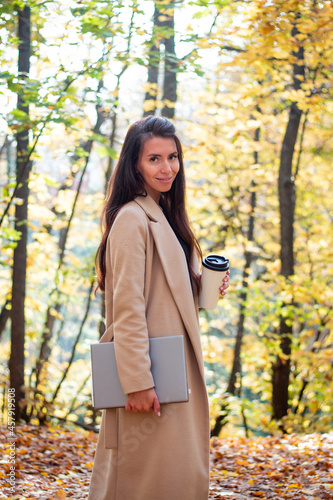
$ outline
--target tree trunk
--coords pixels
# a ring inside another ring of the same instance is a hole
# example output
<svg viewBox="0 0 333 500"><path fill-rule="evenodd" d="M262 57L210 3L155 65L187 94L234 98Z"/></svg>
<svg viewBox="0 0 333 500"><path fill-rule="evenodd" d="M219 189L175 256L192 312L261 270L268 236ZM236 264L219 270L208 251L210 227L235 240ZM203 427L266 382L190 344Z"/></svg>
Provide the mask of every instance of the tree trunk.
<svg viewBox="0 0 333 500"><path fill-rule="evenodd" d="M25 304L26 284L27 240L27 227L28 207L29 187L28 182L32 164L27 155L29 144L29 129L17 133L17 180L20 184L16 196L22 200L22 204L16 204L15 215L15 229L21 232L21 236L14 251L12 282L11 340L11 351L9 363L11 388L15 390L15 418L17 422L22 417L20 403L25 396L24 389L24 352L25 330L25 313L24 308ZM18 11L18 37L20 42L19 47L18 71L21 79L25 79L29 75L30 65L30 8L25 6L23 10ZM24 95L18 94L18 109L28 114L30 109L24 99Z"/></svg>
<svg viewBox="0 0 333 500"><path fill-rule="evenodd" d="M168 19L162 24L170 30L171 35L164 39L165 52L164 67L163 103L162 115L170 119L174 118L175 112L175 104L177 100L177 61L175 51L174 21L174 8L171 16L167 16Z"/></svg>
<svg viewBox="0 0 333 500"><path fill-rule="evenodd" d="M284 278L288 278L294 274L294 224L295 202L295 185L292 165L296 142L300 125L302 112L299 108L296 102L293 102L290 109L288 122L281 149L279 175L278 183L280 216L280 241L281 251L280 255L281 265L280 273ZM281 356L277 356L276 360L273 366L272 383L272 399L273 419L279 420L287 415L289 407L289 394L290 362L292 330L292 326L288 320L282 316L280 317L279 338ZM293 67L293 88L298 91L305 76L304 65L304 48L300 45L298 50L292 54L297 59L297 63ZM298 31L295 26L292 32L293 37L297 36Z"/></svg>
<svg viewBox="0 0 333 500"><path fill-rule="evenodd" d="M0 339L1 341L1 337L6 325L7 321L9 318L11 314L11 310L9 309L11 302L11 300L7 299L1 310L0 315Z"/></svg>
<svg viewBox="0 0 333 500"><path fill-rule="evenodd" d="M154 15L154 20L153 33L149 52L148 69L147 90L145 95L144 112L144 116L155 114L157 106L158 83L158 79L160 60L160 42L158 39L158 29L160 26L159 18L160 14L157 4L155 2Z"/></svg>
<svg viewBox="0 0 333 500"><path fill-rule="evenodd" d="M158 89L159 75L163 85L162 94L163 107L161 111L162 115L168 118L173 118L175 113L175 105L177 98L177 69L178 67L175 52L174 21L174 3L164 5L168 12L164 12L163 6L155 1L153 33L150 46L148 68L147 91L145 96L144 109L144 116L157 113L158 107ZM161 64L162 56L164 64ZM160 19L163 15L163 20Z"/></svg>

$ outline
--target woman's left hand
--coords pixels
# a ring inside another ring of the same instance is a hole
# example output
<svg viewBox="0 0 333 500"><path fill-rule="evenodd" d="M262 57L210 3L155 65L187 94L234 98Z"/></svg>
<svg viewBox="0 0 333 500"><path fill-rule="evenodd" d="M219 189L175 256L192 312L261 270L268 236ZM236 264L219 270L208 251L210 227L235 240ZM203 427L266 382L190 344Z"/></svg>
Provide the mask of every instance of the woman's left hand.
<svg viewBox="0 0 333 500"><path fill-rule="evenodd" d="M223 298L226 294L226 291L229 286L228 281L229 283L229 279L230 271L228 270L222 282L222 284L219 288L220 292L220 294Z"/></svg>

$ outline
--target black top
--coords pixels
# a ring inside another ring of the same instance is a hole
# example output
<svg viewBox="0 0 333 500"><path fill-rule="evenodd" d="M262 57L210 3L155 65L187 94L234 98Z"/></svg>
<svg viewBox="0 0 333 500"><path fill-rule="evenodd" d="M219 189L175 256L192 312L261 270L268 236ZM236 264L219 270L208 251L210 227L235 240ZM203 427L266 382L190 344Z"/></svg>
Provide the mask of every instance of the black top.
<svg viewBox="0 0 333 500"><path fill-rule="evenodd" d="M185 254L186 259L188 267L190 266L190 251L188 246L186 243L179 234L178 235L176 231L174 231L177 238L179 242L182 247Z"/></svg>

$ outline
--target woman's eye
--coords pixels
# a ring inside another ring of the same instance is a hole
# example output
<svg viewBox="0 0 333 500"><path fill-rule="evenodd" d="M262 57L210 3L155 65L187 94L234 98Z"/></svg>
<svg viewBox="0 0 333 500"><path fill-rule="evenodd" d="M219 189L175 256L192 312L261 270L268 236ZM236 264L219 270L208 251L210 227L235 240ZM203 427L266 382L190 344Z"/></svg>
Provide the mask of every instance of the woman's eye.
<svg viewBox="0 0 333 500"><path fill-rule="evenodd" d="M151 157L150 160L152 162L156 162L157 158L155 157Z"/></svg>
<svg viewBox="0 0 333 500"><path fill-rule="evenodd" d="M178 158L178 155L176 154L172 155L170 157L171 160L174 160Z"/></svg>

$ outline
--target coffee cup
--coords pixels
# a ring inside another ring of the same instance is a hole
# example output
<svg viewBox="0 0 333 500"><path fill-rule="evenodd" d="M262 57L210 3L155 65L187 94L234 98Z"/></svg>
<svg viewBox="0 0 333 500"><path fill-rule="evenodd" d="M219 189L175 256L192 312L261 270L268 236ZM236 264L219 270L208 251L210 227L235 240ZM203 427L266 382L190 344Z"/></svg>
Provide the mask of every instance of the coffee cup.
<svg viewBox="0 0 333 500"><path fill-rule="evenodd" d="M210 254L203 259L202 264L201 289L199 295L199 307L207 309L213 309L216 307L220 293L219 289L222 284L222 281L229 267L229 261L226 257L214 254Z"/></svg>

